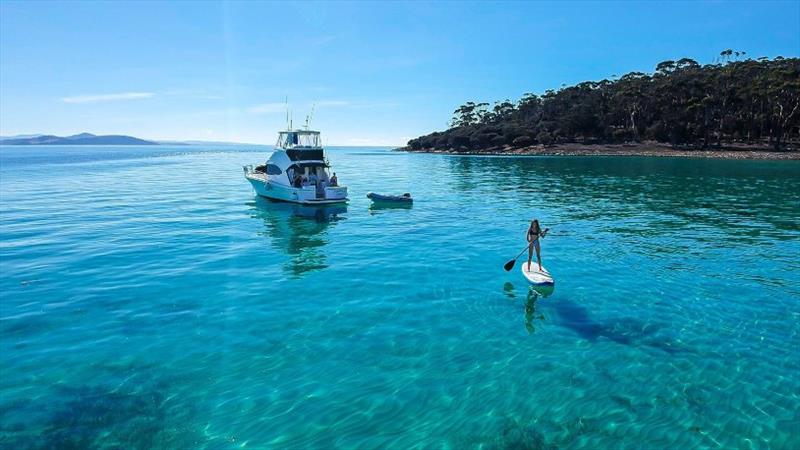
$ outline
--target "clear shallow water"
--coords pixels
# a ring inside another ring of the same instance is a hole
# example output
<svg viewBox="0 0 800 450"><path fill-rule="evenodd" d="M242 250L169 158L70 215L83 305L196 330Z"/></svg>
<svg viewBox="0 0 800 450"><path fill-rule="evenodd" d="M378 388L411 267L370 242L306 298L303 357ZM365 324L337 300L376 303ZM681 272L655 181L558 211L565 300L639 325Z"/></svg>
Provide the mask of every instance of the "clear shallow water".
<svg viewBox="0 0 800 450"><path fill-rule="evenodd" d="M626 158L483 158L395 153L380 149L330 149L330 159L352 195L348 207L319 210L257 200L242 175L241 165L264 160L264 149L175 147L122 148L1 148L0 158L0 447L13 448L532 448L800 448L800 226L800 167L797 163ZM543 242L544 262L558 281L549 297L529 291L518 269L506 274L501 265L523 247L526 222L534 215L553 230ZM391 193L412 192L417 200L411 209L375 209L364 196L368 190Z"/></svg>

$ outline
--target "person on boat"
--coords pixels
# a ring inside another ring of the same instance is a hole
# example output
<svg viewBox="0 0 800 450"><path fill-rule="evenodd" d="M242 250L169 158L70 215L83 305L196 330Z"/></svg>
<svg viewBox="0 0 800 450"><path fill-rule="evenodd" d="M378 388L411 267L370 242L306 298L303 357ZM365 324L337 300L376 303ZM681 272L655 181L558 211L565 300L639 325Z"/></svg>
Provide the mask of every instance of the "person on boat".
<svg viewBox="0 0 800 450"><path fill-rule="evenodd" d="M330 179L330 186L334 187L338 186L338 180L335 171Z"/></svg>
<svg viewBox="0 0 800 450"><path fill-rule="evenodd" d="M532 257L535 249L536 256L540 272L542 270L539 239L545 236L548 230L549 229L542 230L537 219L534 219L531 223L526 234L526 238L529 244L529 253L527 269L530 271L530 266L532 261Z"/></svg>
<svg viewBox="0 0 800 450"><path fill-rule="evenodd" d="M325 190L325 188L324 181L318 179L315 184L315 191L318 198L324 198Z"/></svg>
<svg viewBox="0 0 800 450"><path fill-rule="evenodd" d="M302 178L300 174L295 174L293 182L293 186L296 188L301 188L302 186Z"/></svg>
<svg viewBox="0 0 800 450"><path fill-rule="evenodd" d="M318 179L317 174L316 176L316 171L312 171L310 175L308 180L310 184L312 184L316 186Z"/></svg>

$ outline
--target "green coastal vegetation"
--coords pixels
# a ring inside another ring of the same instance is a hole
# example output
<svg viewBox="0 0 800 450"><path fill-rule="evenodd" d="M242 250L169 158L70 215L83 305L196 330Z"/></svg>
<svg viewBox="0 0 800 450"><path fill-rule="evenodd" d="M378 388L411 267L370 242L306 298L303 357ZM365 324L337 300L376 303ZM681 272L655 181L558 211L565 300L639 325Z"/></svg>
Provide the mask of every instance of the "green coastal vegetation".
<svg viewBox="0 0 800 450"><path fill-rule="evenodd" d="M761 147L783 151L796 149L800 136L800 58L747 58L745 52L725 50L714 63L703 65L689 58L659 62L652 74L632 72L617 78L583 82L539 95L528 93L516 102L507 99L493 104L469 101L455 109L449 129L419 137L408 142L406 150L430 150L460 152L490 152L556 144L617 144L653 141L681 148L715 149L730 145Z"/></svg>

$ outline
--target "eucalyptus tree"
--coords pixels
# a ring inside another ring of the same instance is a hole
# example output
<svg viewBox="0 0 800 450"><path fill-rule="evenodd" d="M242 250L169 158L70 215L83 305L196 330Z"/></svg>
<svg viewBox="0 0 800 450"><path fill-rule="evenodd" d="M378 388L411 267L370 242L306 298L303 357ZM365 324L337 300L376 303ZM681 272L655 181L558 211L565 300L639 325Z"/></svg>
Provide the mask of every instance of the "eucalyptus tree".
<svg viewBox="0 0 800 450"><path fill-rule="evenodd" d="M477 150L507 145L549 144L553 142L615 142L648 139L680 145L708 147L713 141L719 147L725 142L768 142L780 149L788 142L795 147L800 137L800 58L773 58L744 59L746 52L725 49L713 64L702 65L690 58L664 61L656 65L654 73L633 72L607 80L584 82L539 94L527 93L515 103L508 99L493 104L468 102L454 110L449 130L435 133L408 141L412 149L441 148L469 148Z"/></svg>

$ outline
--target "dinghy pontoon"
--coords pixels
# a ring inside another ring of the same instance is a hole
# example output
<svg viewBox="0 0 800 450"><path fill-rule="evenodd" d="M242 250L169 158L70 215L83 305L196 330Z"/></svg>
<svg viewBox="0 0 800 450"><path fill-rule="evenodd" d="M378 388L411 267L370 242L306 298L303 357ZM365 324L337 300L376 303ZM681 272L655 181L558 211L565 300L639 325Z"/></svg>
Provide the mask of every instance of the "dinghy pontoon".
<svg viewBox="0 0 800 450"><path fill-rule="evenodd" d="M405 193L399 196L395 195L385 195L369 192L366 197L374 201L379 202L399 202L408 203L413 202L413 199L409 193Z"/></svg>

